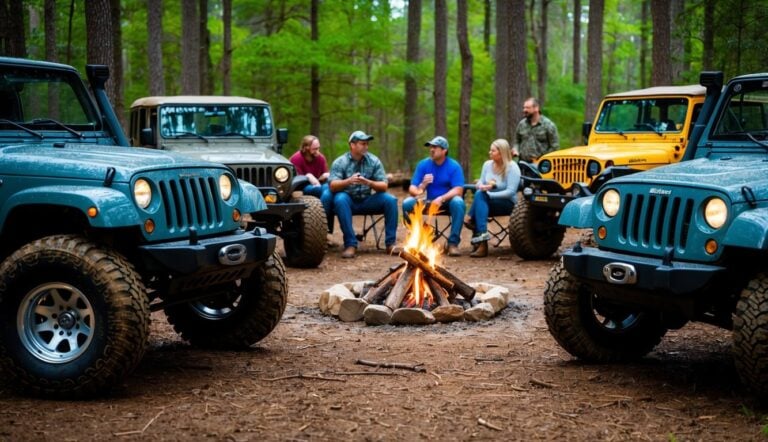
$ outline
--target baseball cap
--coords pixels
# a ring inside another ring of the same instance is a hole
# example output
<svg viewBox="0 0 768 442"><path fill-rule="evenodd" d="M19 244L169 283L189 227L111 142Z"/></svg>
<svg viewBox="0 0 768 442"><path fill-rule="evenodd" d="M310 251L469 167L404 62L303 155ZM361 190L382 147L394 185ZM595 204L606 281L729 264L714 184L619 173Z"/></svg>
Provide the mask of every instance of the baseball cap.
<svg viewBox="0 0 768 442"><path fill-rule="evenodd" d="M431 140L425 143L424 146L436 146L440 147L444 149L449 149L449 144L445 137L440 136L436 136Z"/></svg>
<svg viewBox="0 0 768 442"><path fill-rule="evenodd" d="M374 139L374 137L365 133L365 132L358 130L352 133L349 137L348 143L349 142L350 143L358 141L368 141Z"/></svg>

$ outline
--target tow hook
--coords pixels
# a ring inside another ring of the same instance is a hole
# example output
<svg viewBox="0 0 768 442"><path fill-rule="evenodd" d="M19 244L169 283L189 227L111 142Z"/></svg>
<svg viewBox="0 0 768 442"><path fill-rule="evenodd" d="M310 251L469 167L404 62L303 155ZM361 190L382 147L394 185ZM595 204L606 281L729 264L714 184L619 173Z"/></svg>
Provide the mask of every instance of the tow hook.
<svg viewBox="0 0 768 442"><path fill-rule="evenodd" d="M637 273L633 265L615 262L607 264L603 268L603 274L607 281L614 284L622 284L620 285L635 284L637 281Z"/></svg>

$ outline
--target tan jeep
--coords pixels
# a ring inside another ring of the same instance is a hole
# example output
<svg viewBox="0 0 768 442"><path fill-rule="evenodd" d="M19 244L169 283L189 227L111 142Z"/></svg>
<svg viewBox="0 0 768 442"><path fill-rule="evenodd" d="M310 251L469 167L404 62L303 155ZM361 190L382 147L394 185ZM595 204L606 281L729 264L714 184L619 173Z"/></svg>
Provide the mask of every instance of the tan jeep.
<svg viewBox="0 0 768 442"><path fill-rule="evenodd" d="M523 259L540 259L548 257L558 250L566 229L557 222L564 205L573 199L594 194L604 183L612 178L680 161L683 157L690 134L705 98L705 88L700 85L655 87L607 95L603 101L593 123L585 123L582 131L589 144L548 153L539 158L535 164L521 162L523 196L512 212L509 223L510 244L517 254Z"/></svg>

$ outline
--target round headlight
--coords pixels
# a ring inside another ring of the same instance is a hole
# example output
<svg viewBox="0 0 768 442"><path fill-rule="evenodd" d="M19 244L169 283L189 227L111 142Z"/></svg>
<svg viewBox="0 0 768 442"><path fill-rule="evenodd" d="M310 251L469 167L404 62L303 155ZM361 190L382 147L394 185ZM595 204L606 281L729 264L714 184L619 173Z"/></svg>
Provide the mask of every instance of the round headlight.
<svg viewBox="0 0 768 442"><path fill-rule="evenodd" d="M229 200L232 194L232 189L233 185L232 180L229 175L224 174L219 177L219 188L222 199L226 201Z"/></svg>
<svg viewBox="0 0 768 442"><path fill-rule="evenodd" d="M138 179L134 184L133 192L135 201L138 206L143 209L147 208L150 205L152 197L152 192L151 187L148 181L144 179Z"/></svg>
<svg viewBox="0 0 768 442"><path fill-rule="evenodd" d="M541 173L545 174L550 172L552 168L552 164L550 160L543 160L538 164L538 168Z"/></svg>
<svg viewBox="0 0 768 442"><path fill-rule="evenodd" d="M290 177L290 173L287 167L279 167L275 170L274 175L275 179L280 183L283 183L287 181Z"/></svg>
<svg viewBox="0 0 768 442"><path fill-rule="evenodd" d="M704 215L705 220L709 226L715 229L718 229L724 225L727 219L728 211L726 203L721 198L715 197L708 200L705 206Z"/></svg>
<svg viewBox="0 0 768 442"><path fill-rule="evenodd" d="M588 163L587 170L587 176L591 178L592 177L597 176L600 171L600 163L596 161L592 160L591 159Z"/></svg>
<svg viewBox="0 0 768 442"><path fill-rule="evenodd" d="M618 212L620 207L620 196L619 192L613 189L609 189L603 194L602 201L602 206L603 210L607 215L611 217L615 216Z"/></svg>

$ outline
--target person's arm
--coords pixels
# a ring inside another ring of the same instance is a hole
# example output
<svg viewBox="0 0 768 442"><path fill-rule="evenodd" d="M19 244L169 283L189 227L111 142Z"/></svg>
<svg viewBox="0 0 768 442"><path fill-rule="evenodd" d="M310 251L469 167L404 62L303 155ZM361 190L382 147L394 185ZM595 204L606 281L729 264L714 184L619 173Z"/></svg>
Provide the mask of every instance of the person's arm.
<svg viewBox="0 0 768 442"><path fill-rule="evenodd" d="M506 182L506 187L503 189L495 191L488 191L488 194L491 199L512 199L514 194L517 192L521 177L520 170L516 163L512 162L507 165Z"/></svg>
<svg viewBox="0 0 768 442"><path fill-rule="evenodd" d="M324 155L320 154L316 160L321 162L320 163L324 172L318 177L317 178L320 183L325 183L328 179L330 175L329 170L327 163L327 161Z"/></svg>
<svg viewBox="0 0 768 442"><path fill-rule="evenodd" d="M422 163L420 162L417 166L411 179L408 191L411 196L416 197L424 193L427 187L431 181L431 174L429 180L425 180L425 175L422 169Z"/></svg>
<svg viewBox="0 0 768 442"><path fill-rule="evenodd" d="M553 151L558 150L560 147L559 136L557 128L554 123L551 124L550 137L550 150Z"/></svg>
<svg viewBox="0 0 768 442"><path fill-rule="evenodd" d="M320 185L320 181L311 173L306 173L305 175L309 181L313 186L317 186Z"/></svg>

